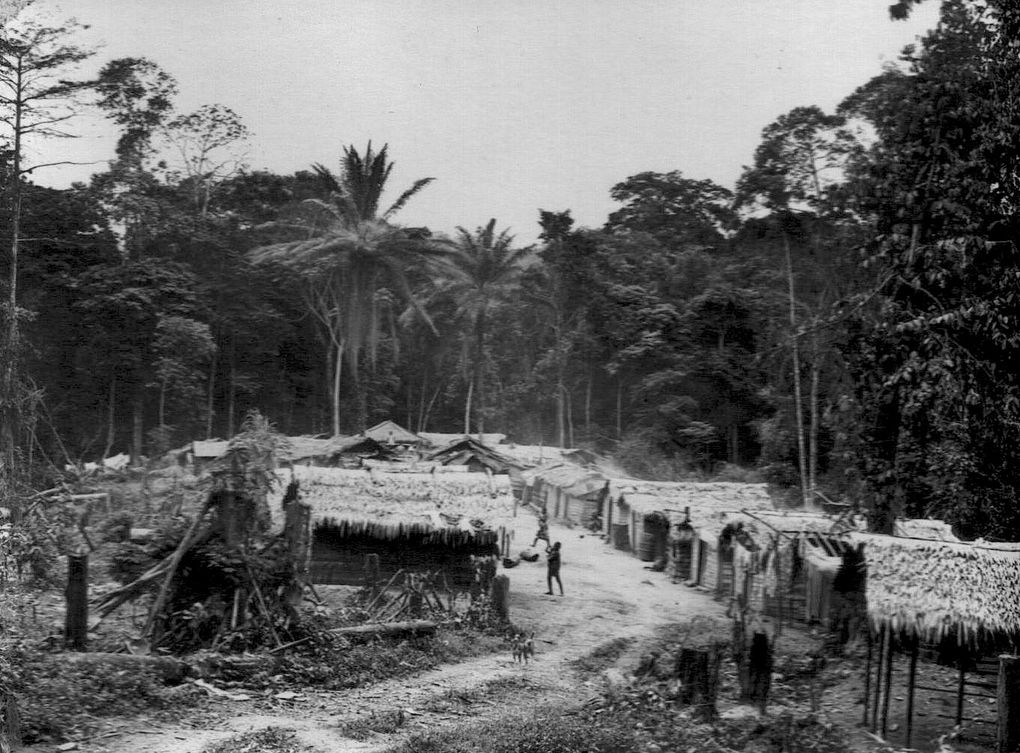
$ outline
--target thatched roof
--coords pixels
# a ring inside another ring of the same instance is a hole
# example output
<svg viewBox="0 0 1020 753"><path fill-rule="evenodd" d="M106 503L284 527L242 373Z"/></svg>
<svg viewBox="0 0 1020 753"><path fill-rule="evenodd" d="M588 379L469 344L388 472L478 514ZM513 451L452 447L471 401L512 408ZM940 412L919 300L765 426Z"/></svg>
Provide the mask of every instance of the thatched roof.
<svg viewBox="0 0 1020 753"><path fill-rule="evenodd" d="M950 524L940 520L928 519L897 519L894 523L894 536L956 542L960 540L953 534Z"/></svg>
<svg viewBox="0 0 1020 753"><path fill-rule="evenodd" d="M514 506L507 478L474 473L408 473L392 474L375 471L300 467L278 473L281 487L270 504L275 523L282 525L282 488L293 476L300 484L301 500L311 506L313 525L354 534L395 540L413 531L416 535L439 530L458 531L469 537L478 535L485 528L492 530L511 524Z"/></svg>
<svg viewBox="0 0 1020 753"><path fill-rule="evenodd" d="M363 432L364 435L373 439L383 444L418 444L422 441L420 437L399 425L391 420L385 420Z"/></svg>
<svg viewBox="0 0 1020 753"><path fill-rule="evenodd" d="M484 433L480 436L476 433L470 435L462 433L420 432L418 435L424 442L434 448L442 448L459 441L469 436L474 439L490 447L501 444L506 438L506 434L496 433Z"/></svg>
<svg viewBox="0 0 1020 753"><path fill-rule="evenodd" d="M965 543L903 538L873 534L853 533L848 536L853 543L862 544L867 573L866 599L869 617L875 626L889 625L894 630L917 634L929 639L938 639L949 634L962 641L1002 635L1020 636L1020 544Z"/></svg>
<svg viewBox="0 0 1020 753"><path fill-rule="evenodd" d="M513 459L470 437L464 437L428 455L427 459L439 462L445 465L468 465L473 462L480 464L494 473L507 473L509 469L523 467Z"/></svg>

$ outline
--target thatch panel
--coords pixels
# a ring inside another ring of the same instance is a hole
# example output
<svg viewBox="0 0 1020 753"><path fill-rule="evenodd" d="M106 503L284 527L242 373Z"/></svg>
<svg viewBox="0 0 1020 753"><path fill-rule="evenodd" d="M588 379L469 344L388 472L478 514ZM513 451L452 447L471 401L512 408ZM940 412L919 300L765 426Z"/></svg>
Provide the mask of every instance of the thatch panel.
<svg viewBox="0 0 1020 753"><path fill-rule="evenodd" d="M854 533L850 540L862 544L867 571L866 595L868 614L873 623L936 640L948 635L964 640L975 641L985 636L1020 635L1020 546L942 542Z"/></svg>

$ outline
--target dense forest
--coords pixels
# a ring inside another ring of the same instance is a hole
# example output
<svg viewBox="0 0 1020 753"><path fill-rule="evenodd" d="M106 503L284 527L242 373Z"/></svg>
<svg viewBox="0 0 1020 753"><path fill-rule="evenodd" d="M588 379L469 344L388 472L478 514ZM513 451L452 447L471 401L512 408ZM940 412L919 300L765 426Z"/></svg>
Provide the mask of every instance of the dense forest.
<svg viewBox="0 0 1020 753"><path fill-rule="evenodd" d="M605 188L619 205L601 227L578 227L568 207L535 207L539 242L524 247L496 219L467 217L454 237L401 224L401 208L430 186L428 176L404 187L388 180L401 144L339 144L341 162L309 165L289 175L250 170L242 159L249 130L225 102L180 113L174 76L149 58L111 60L90 80L75 79L75 68L93 53L75 46L75 27L11 23L0 38L3 210L0 446L6 490L49 468L119 452L152 457L196 439L231 436L254 407L288 434L350 434L389 417L416 431L502 431L515 441L589 447L612 453L633 472L664 478L750 468L802 500L845 499L866 505L876 530L887 530L896 515L945 517L966 534L1020 538L1020 457L1020 265L1016 246L1020 168L1020 12L1008 2L946 1L938 27L830 113L808 103L767 123L734 191L668 165L654 165ZM116 157L88 183L57 190L35 182L48 139L74 132L74 114L96 107L120 129Z"/></svg>

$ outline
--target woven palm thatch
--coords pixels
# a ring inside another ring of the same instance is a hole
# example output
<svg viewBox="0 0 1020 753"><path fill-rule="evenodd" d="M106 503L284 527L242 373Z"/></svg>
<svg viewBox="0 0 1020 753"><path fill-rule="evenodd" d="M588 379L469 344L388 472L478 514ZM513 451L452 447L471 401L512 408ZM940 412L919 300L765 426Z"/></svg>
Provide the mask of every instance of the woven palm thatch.
<svg viewBox="0 0 1020 753"><path fill-rule="evenodd" d="M935 641L950 635L960 641L974 642L990 637L1020 635L1020 544L965 543L901 538L874 534L853 533L848 536L853 543L862 544L867 573L866 599L869 618L876 627L887 627Z"/></svg>
<svg viewBox="0 0 1020 753"><path fill-rule="evenodd" d="M317 529L330 529L347 537L364 536L390 541L433 537L436 541L487 540L501 527L507 527L512 521L514 505L507 478L465 473L428 474L424 473L402 473L398 474L340 469L296 467L292 470L280 472L281 481L287 481L292 475L300 484L302 501L312 508L312 523ZM282 514L282 507L271 499L271 510L277 524Z"/></svg>

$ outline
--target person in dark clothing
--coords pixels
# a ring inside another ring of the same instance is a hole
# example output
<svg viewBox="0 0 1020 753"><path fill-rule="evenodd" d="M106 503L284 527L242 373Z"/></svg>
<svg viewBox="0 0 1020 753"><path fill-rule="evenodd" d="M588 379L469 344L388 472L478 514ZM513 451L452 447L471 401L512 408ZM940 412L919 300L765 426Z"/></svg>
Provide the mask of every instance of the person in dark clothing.
<svg viewBox="0 0 1020 753"><path fill-rule="evenodd" d="M547 557L547 595L553 595L552 585L554 578L559 587L560 595L564 595L563 586L560 577L561 553L561 545L559 541L546 549Z"/></svg>

